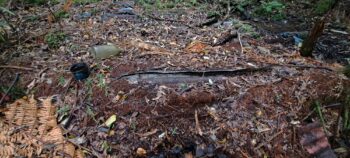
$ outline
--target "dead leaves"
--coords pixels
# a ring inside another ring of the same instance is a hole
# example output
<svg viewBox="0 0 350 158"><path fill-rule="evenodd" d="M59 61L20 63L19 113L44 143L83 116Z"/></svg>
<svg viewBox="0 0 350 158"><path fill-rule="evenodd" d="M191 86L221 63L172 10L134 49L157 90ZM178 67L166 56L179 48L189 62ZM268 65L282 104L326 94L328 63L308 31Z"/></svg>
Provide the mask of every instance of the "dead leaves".
<svg viewBox="0 0 350 158"><path fill-rule="evenodd" d="M68 12L73 3L73 0L67 0L63 6L63 10L64 12Z"/></svg>
<svg viewBox="0 0 350 158"><path fill-rule="evenodd" d="M47 20L50 25L55 21L54 15L52 14L48 14L47 16Z"/></svg>
<svg viewBox="0 0 350 158"><path fill-rule="evenodd" d="M133 40L130 42L131 46L135 47L141 50L142 54L140 55L172 55L174 54L169 51L163 48L153 45L143 42L139 40Z"/></svg>
<svg viewBox="0 0 350 158"><path fill-rule="evenodd" d="M137 156L141 157L145 157L147 153L147 151L146 150L142 148L138 148L136 152Z"/></svg>
<svg viewBox="0 0 350 158"><path fill-rule="evenodd" d="M204 53L204 54L208 53L208 52L211 47L211 46L208 45L203 42L199 41L193 41L189 44L188 45L187 47L186 45L185 51L191 53Z"/></svg>
<svg viewBox="0 0 350 158"><path fill-rule="evenodd" d="M0 155L5 156L22 156L31 157L35 156L46 157L51 157L63 152L71 157L77 157L82 155L82 151L80 149L76 149L72 143L67 142L65 137L63 135L62 129L57 125L56 116L56 107L52 104L51 97L45 99L41 102L36 101L32 95L31 97L19 99L13 103L7 106L7 107L2 114L5 115L4 119L0 119L0 127L2 130L0 133ZM54 144L54 153L43 152L43 147Z"/></svg>

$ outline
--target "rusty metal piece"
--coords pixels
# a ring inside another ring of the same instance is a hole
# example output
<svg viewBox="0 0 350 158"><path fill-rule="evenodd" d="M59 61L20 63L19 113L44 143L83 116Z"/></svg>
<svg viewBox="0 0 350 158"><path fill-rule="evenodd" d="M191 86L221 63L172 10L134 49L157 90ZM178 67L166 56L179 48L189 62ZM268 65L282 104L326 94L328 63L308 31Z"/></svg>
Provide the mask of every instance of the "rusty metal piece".
<svg viewBox="0 0 350 158"><path fill-rule="evenodd" d="M300 142L307 151L310 154L318 158L336 158L336 156L331 148L331 147L328 141L326 134L325 134L321 125L319 122L315 122L307 125L299 129L301 135Z"/></svg>

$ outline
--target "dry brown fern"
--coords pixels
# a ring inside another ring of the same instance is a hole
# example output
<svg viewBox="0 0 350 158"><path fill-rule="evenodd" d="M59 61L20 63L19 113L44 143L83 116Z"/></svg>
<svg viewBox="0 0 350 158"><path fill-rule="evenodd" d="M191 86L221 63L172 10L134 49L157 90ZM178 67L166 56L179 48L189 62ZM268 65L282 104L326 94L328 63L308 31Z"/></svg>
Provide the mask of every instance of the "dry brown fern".
<svg viewBox="0 0 350 158"><path fill-rule="evenodd" d="M56 108L52 102L52 97L48 97L41 102L39 102L32 97L19 99L5 108L0 110L0 114L4 115L4 117L0 117L0 157L13 157L17 156L34 157L84 157L83 152L75 147L72 143L68 142L63 135L61 127L57 124L56 117Z"/></svg>

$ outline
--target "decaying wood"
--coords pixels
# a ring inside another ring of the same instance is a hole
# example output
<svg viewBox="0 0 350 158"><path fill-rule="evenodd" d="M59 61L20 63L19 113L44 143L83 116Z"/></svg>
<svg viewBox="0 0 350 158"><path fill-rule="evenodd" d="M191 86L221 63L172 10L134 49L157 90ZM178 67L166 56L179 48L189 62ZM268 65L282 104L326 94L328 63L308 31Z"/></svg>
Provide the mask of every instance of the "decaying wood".
<svg viewBox="0 0 350 158"><path fill-rule="evenodd" d="M322 34L325 28L325 23L329 21L330 19L331 14L336 5L339 3L339 0L335 0L333 4L329 9L328 11L320 20L316 21L308 35L308 37L304 40L301 49L300 47L300 52L301 56L308 57L312 57L312 53L314 49L318 39Z"/></svg>
<svg viewBox="0 0 350 158"><path fill-rule="evenodd" d="M176 75L180 75L199 76L220 76L218 75L227 76L241 75L246 74L256 72L268 71L272 69L271 68L270 66L265 66L267 67L255 68L249 68L233 70L217 70L199 71L152 71L154 70L148 71L144 71L131 73L123 75L117 78L117 79L121 79L125 77L136 75L149 74L167 75L171 74Z"/></svg>
<svg viewBox="0 0 350 158"><path fill-rule="evenodd" d="M317 21L314 25L309 34L306 40L305 39L300 50L301 55L305 57L312 57L312 53L316 44L318 38L322 35L324 28L325 23L325 19L324 19Z"/></svg>
<svg viewBox="0 0 350 158"><path fill-rule="evenodd" d="M226 33L225 33L224 37L223 37L220 39L214 44L212 45L214 46L218 46L223 45L230 41L238 36L238 35L237 31L234 31L230 30Z"/></svg>
<svg viewBox="0 0 350 158"><path fill-rule="evenodd" d="M214 24L218 22L219 21L219 17L215 17L201 24L197 25L197 27L201 27L200 28L205 26L209 26Z"/></svg>

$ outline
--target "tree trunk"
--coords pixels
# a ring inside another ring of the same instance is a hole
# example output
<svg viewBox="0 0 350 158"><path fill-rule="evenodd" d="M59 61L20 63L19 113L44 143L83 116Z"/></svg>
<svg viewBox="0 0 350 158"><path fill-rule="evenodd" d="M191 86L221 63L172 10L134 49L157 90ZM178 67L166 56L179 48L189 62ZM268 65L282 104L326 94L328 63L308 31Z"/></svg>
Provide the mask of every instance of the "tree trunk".
<svg viewBox="0 0 350 158"><path fill-rule="evenodd" d="M322 19L317 21L314 25L312 29L309 33L307 38L304 41L300 50L301 56L308 57L312 57L312 53L315 46L318 38L322 35L324 29L325 21L326 18L324 18Z"/></svg>
<svg viewBox="0 0 350 158"><path fill-rule="evenodd" d="M300 52L301 56L308 57L312 57L312 53L318 39L322 34L325 27L325 23L330 19L331 14L333 11L335 7L341 0L333 0L333 3L329 8L326 14L319 20L315 23L313 27L309 33L307 38L304 41L301 48L300 47Z"/></svg>

